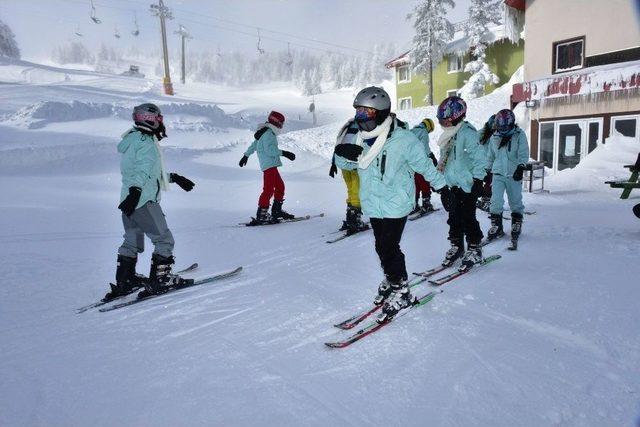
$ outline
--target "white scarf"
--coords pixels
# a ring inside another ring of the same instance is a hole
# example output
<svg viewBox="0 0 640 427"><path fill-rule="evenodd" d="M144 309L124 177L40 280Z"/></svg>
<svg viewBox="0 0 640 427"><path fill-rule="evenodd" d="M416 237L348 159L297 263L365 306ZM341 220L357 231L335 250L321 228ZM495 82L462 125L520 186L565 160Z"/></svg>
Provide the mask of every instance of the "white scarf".
<svg viewBox="0 0 640 427"><path fill-rule="evenodd" d="M258 130L263 129L261 128L267 127L271 129L275 134L275 135L279 135L281 133L281 129L268 122L266 122L258 128Z"/></svg>
<svg viewBox="0 0 640 427"><path fill-rule="evenodd" d="M357 136L356 144L362 147L365 145L364 140L370 139L375 137L376 139L374 143L365 155L361 155L358 161L358 167L361 169L367 169L371 163L381 151L386 142L393 119L391 116L388 116L383 123L379 125L370 132L360 131Z"/></svg>
<svg viewBox="0 0 640 427"><path fill-rule="evenodd" d="M456 126L448 127L443 127L443 131L439 137L437 144L440 148L441 147L447 143L456 134L461 127L463 125L464 121L459 122Z"/></svg>

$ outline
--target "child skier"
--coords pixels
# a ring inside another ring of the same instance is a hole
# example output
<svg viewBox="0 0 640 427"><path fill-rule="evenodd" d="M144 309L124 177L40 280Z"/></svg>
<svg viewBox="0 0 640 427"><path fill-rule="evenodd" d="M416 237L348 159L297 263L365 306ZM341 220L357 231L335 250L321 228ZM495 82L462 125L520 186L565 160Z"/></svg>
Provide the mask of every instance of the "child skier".
<svg viewBox="0 0 640 427"><path fill-rule="evenodd" d="M285 118L280 112L272 111L268 117L267 122L260 126L254 135L255 140L245 152L239 163L239 167L244 167L250 155L257 151L258 158L263 175L263 190L259 198L256 216L249 224L254 225L261 225L278 222L282 219L294 219L292 215L282 209L285 192L285 186L277 168L283 165L279 156L283 156L292 161L295 160L295 154L278 148L277 136L283 128ZM270 216L268 212L271 197L275 197Z"/></svg>
<svg viewBox="0 0 640 427"><path fill-rule="evenodd" d="M511 234L514 241L518 238L521 230L524 208L522 201L522 179L525 166L529 159L529 148L525 132L516 125L514 113L508 109L503 109L498 112L495 119L496 127L496 132L491 138L489 143L488 160L493 176L491 204L490 210L491 226L488 233L488 239L492 240L504 235L502 220L504 193L506 192L511 210L512 224Z"/></svg>
<svg viewBox="0 0 640 427"><path fill-rule="evenodd" d="M486 174L483 183L484 183L482 195L478 200L476 207L486 212L489 212L490 206L492 177L490 165L487 165ZM495 130L495 113L487 121L480 133L479 143L483 148L485 156L486 158L488 154L489 141Z"/></svg>
<svg viewBox="0 0 640 427"><path fill-rule="evenodd" d="M415 199L416 206L412 212L413 213L417 213L419 212L426 213L434 210L433 205L431 203L431 190L429 182L420 174L416 173L414 179L416 188ZM429 145L429 135L434 129L434 123L430 118L426 118L413 128L410 131L421 141L424 146L428 156L432 161L435 167L437 165L437 160L431 151ZM419 204L420 198L422 194L422 205Z"/></svg>
<svg viewBox="0 0 640 427"><path fill-rule="evenodd" d="M123 244L119 247L116 274L116 285L111 284L111 291L105 295L104 301L133 292L138 287L144 286L145 290L141 291L138 297L165 292L169 285L183 284L189 281L172 273L174 239L167 225L164 214L159 203L161 190L168 190L168 183L175 183L186 191L191 191L195 184L188 179L175 173L166 174L164 167L161 148L158 142L167 136L160 109L154 104L146 103L135 107L132 115L134 122L133 128L126 132L117 149L122 156L121 161L122 187L119 208L122 212L122 220L125 232ZM143 280L135 271L138 253L144 252L144 235L150 238L154 245L154 251L148 280Z"/></svg>
<svg viewBox="0 0 640 427"><path fill-rule="evenodd" d="M429 179L436 191L447 191L444 178L434 167L423 146L411 132L402 128L390 114L390 96L380 87L367 87L358 93L353 103L356 110L355 122L360 130L355 144L338 144L335 149L336 166L342 169L357 170L360 180L360 197L363 211L370 219L375 239L375 248L380 260L385 276L378 289L378 294L374 302L383 305L383 313L378 320L383 321L392 317L400 310L412 304L415 300L409 290L404 256L399 246L408 215L414 208L415 183L412 176L416 171Z"/></svg>
<svg viewBox="0 0 640 427"><path fill-rule="evenodd" d="M476 201L482 191L485 174L486 160L481 147L478 143L478 134L475 128L465 120L467 107L463 99L456 96L451 96L442 101L437 110L437 117L443 129L438 141L440 149L440 155L437 169L444 174L445 180L451 191L441 195L443 205L448 212L449 238L452 247L447 251L442 266L449 266L462 256L461 271L468 269L483 259L480 245L483 235L476 217ZM464 251L464 239L466 235L467 251Z"/></svg>
<svg viewBox="0 0 640 427"><path fill-rule="evenodd" d="M350 233L354 233L368 229L370 227L362 221L362 213L359 195L359 178L357 170L340 169L347 188L346 213L346 218L340 230L344 230ZM336 139L336 145L354 143L359 130L353 118L349 119L340 130ZM333 178L337 172L337 168L334 155L332 159L332 163L329 174Z"/></svg>

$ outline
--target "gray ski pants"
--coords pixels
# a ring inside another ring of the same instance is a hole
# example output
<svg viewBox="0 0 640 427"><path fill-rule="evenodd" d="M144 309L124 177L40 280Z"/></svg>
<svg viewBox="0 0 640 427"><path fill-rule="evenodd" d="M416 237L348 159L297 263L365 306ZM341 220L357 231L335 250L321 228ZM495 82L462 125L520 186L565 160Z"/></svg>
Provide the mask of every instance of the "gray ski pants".
<svg viewBox="0 0 640 427"><path fill-rule="evenodd" d="M144 252L144 236L147 235L153 243L155 248L154 253L166 257L172 256L174 241L172 234L167 225L165 217L160 205L155 202L149 202L134 211L132 215L128 217L123 213L122 219L125 232L124 237L124 241L118 251L118 254L136 259L138 253Z"/></svg>

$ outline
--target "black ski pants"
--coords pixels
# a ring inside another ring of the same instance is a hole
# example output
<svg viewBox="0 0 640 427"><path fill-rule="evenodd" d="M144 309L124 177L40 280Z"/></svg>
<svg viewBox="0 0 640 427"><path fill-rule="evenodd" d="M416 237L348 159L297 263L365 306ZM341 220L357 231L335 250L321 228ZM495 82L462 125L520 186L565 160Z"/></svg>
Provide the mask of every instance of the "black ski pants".
<svg viewBox="0 0 640 427"><path fill-rule="evenodd" d="M375 248L380 260L384 273L389 281L395 282L399 282L408 278L406 268L404 255L400 248L400 243L403 231L407 220L407 216L400 218L370 218L370 222L374 232L375 240Z"/></svg>
<svg viewBox="0 0 640 427"><path fill-rule="evenodd" d="M465 235L468 244L480 244L483 236L479 223L476 217L476 209L477 195L464 192L460 187L453 187L451 191L452 201L449 211L449 217L447 222L449 226L449 240L463 245Z"/></svg>

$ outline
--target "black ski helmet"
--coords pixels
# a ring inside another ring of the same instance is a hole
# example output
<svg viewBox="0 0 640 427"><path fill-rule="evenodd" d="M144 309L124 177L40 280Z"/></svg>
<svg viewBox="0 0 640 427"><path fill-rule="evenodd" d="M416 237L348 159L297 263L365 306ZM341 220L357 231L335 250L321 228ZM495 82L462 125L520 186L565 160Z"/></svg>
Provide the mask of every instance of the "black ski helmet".
<svg viewBox="0 0 640 427"><path fill-rule="evenodd" d="M163 121L163 117L159 108L157 105L150 103L144 103L133 108L132 118L136 126L141 126L153 131L158 130L161 126Z"/></svg>

